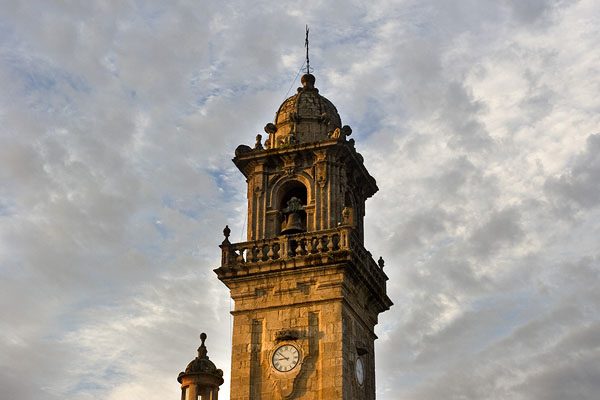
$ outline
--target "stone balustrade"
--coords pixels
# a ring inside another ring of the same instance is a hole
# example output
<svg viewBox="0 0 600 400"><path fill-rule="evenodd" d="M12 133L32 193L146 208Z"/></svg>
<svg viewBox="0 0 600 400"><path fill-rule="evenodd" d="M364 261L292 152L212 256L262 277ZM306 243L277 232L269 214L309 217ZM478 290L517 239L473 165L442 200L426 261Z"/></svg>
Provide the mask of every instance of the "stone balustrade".
<svg viewBox="0 0 600 400"><path fill-rule="evenodd" d="M306 232L288 235L284 235L273 238L232 244L226 239L221 246L222 252L221 268L225 270L236 270L251 266L256 263L272 261L284 261L314 255L324 255L344 251L352 255L357 264L373 279L380 285L384 287L387 277L383 271L373 259L371 253L366 250L354 229L348 226L344 226L333 229L311 232Z"/></svg>

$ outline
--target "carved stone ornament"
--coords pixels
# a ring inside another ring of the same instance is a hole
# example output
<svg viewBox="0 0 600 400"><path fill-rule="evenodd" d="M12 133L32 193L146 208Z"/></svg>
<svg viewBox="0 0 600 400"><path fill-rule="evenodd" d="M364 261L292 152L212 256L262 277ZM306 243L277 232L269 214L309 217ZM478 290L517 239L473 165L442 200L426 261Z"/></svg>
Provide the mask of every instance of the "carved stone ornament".
<svg viewBox="0 0 600 400"><path fill-rule="evenodd" d="M361 342L359 344L358 342L356 346L357 354L360 356L367 354L369 352L365 345Z"/></svg>
<svg viewBox="0 0 600 400"><path fill-rule="evenodd" d="M255 176L253 187L254 185L254 191L255 193L259 193L262 192L263 187L262 186L262 176L259 175Z"/></svg>
<svg viewBox="0 0 600 400"><path fill-rule="evenodd" d="M255 145L254 150L263 150L263 147L261 142L262 140L262 135L258 134L256 136L256 141Z"/></svg>
<svg viewBox="0 0 600 400"><path fill-rule="evenodd" d="M342 212L342 216L344 224L345 225L353 226L353 209L347 206L343 208Z"/></svg>
<svg viewBox="0 0 600 400"><path fill-rule="evenodd" d="M347 136L351 135L352 131L352 129L347 125L342 126L344 127L339 128L335 128L331 134L330 133L330 138L333 139L337 139L343 141L345 141Z"/></svg>
<svg viewBox="0 0 600 400"><path fill-rule="evenodd" d="M237 147L235 151L235 155L236 157L252 152L252 148L248 147L250 146L244 145L242 144Z"/></svg>
<svg viewBox="0 0 600 400"><path fill-rule="evenodd" d="M327 180L325 173L323 173L319 175L317 179L317 182L321 188L324 188L326 184Z"/></svg>
<svg viewBox="0 0 600 400"><path fill-rule="evenodd" d="M316 163L323 162L327 160L327 152L324 150L317 150L319 151L314 151L315 160L314 162Z"/></svg>
<svg viewBox="0 0 600 400"><path fill-rule="evenodd" d="M339 139L342 135L341 129L340 128L336 128L331 135L331 138L334 139Z"/></svg>
<svg viewBox="0 0 600 400"><path fill-rule="evenodd" d="M275 124L271 123L267 123L264 128L265 132L269 134L273 134L277 132L278 129Z"/></svg>
<svg viewBox="0 0 600 400"><path fill-rule="evenodd" d="M282 330L275 333L275 340L277 341L292 340L296 340L300 337L300 333L296 330Z"/></svg>
<svg viewBox="0 0 600 400"><path fill-rule="evenodd" d="M223 230L223 234L225 238L224 239L222 243L223 244L230 244L229 238L231 231L227 224Z"/></svg>
<svg viewBox="0 0 600 400"><path fill-rule="evenodd" d="M316 177L317 182L322 189L325 185L327 181L326 165L323 163L319 163L316 167Z"/></svg>

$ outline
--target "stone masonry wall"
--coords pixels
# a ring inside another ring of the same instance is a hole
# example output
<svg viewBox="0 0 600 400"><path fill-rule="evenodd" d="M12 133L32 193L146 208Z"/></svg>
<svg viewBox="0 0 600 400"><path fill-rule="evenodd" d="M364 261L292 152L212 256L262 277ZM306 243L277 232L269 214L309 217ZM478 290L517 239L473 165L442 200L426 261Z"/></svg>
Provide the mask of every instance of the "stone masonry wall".
<svg viewBox="0 0 600 400"><path fill-rule="evenodd" d="M232 297L237 301L234 313L231 388L231 400L265 400L286 399L309 400L325 399L329 400L342 399L342 312L341 283L344 273L335 269L283 276L279 275L259 280L239 282L232 286ZM283 373L274 369L271 361L274 350L284 344L292 344L301 351L301 362L293 370Z"/></svg>

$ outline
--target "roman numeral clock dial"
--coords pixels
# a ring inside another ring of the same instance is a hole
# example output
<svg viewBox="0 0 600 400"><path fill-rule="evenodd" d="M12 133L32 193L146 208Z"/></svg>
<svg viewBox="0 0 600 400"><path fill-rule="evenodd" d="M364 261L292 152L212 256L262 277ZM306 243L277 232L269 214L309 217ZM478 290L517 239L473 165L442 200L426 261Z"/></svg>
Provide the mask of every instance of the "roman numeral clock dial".
<svg viewBox="0 0 600 400"><path fill-rule="evenodd" d="M298 364L300 360L300 354L297 348L289 344L285 344L276 349L273 354L272 361L273 367L278 371L282 372L286 372L290 371L295 368Z"/></svg>

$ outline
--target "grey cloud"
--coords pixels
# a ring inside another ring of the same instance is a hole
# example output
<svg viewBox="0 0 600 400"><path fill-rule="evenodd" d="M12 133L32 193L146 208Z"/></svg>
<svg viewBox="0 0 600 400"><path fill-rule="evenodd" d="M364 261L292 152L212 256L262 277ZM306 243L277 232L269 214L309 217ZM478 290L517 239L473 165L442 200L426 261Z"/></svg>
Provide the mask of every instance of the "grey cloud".
<svg viewBox="0 0 600 400"><path fill-rule="evenodd" d="M401 82L401 92L405 106L410 109L413 116L419 116L425 120L432 120L437 124L439 129L447 135L447 142L451 147L473 151L488 149L494 144L484 124L479 120L479 116L487 110L485 104L479 100L473 98L468 87L448 75L449 66L444 65L440 59L440 45L416 39L411 42L398 46L397 51L411 56L405 57L399 56L398 60L400 76L405 77Z"/></svg>
<svg viewBox="0 0 600 400"><path fill-rule="evenodd" d="M429 196L435 196L434 199L442 204L452 204L457 201L463 202L480 198L485 199L497 194L499 192L497 176L487 173L485 169L478 166L471 159L465 155L461 155L445 162L437 167L432 176L426 178L423 183L427 186L427 191Z"/></svg>
<svg viewBox="0 0 600 400"><path fill-rule="evenodd" d="M543 371L535 374L528 379L526 383L517 387L515 391L521 393L521 398L526 398L559 400L567 398L588 399L595 399L600 389L599 377L600 379L600 355L596 349L592 349L574 357L569 357L560 361L550 370Z"/></svg>
<svg viewBox="0 0 600 400"><path fill-rule="evenodd" d="M257 4L185 1L168 3L3 3L0 21L0 239L0 332L0 386L14 398L178 398L176 376L194 356L200 330L208 330L210 358L229 375L229 293L211 272L218 262L222 229L227 222L236 240L244 240L245 180L229 162L238 143L250 144L275 112L303 60L303 24L311 26L311 59L321 92L335 103L346 122L354 125L357 145L381 189L367 204L367 249L385 257L393 308L380 316L377 347L378 399L551 398L567 389L585 399L597 394L598 277L597 238L598 135L589 136L585 150L566 145L554 155L557 138L568 136L579 144L585 134L579 127L597 126L597 92L589 79L598 45L592 26L598 8L591 2L440 1L326 3L307 9L294 4L263 2ZM557 212L570 207L580 225L555 220ZM566 28L577 40L577 52L570 52L564 39ZM24 375L37 377L27 385L15 385Z"/></svg>
<svg viewBox="0 0 600 400"><path fill-rule="evenodd" d="M547 179L544 186L547 194L560 200L570 202L579 207L585 209L589 209L597 206L600 202L600 134L597 134L588 136L585 151L575 157L568 171L557 177L551 177Z"/></svg>
<svg viewBox="0 0 600 400"><path fill-rule="evenodd" d="M460 157L459 159L453 160L444 167L441 175L432 182L433 190L437 189L445 195L453 195L458 193L468 181L469 176L476 172L475 166L465 157Z"/></svg>
<svg viewBox="0 0 600 400"><path fill-rule="evenodd" d="M462 84L455 82L451 82L446 89L446 94L445 105L440 119L449 125L451 137L448 143L454 147L464 148L468 150L475 150L489 148L493 143L484 125L475 118L484 108L481 102L474 100Z"/></svg>
<svg viewBox="0 0 600 400"><path fill-rule="evenodd" d="M469 240L474 255L484 258L489 256L498 251L504 246L510 245L523 238L524 232L521 227L519 210L512 208L508 208L491 214L488 220L474 230Z"/></svg>
<svg viewBox="0 0 600 400"><path fill-rule="evenodd" d="M405 102L405 107L410 107L411 111L417 115L424 117L435 111L439 104L439 93L440 85L444 85L440 78L443 71L440 58L439 49L435 44L425 40L416 38L407 43L399 45L396 50L399 54L398 59L398 68L399 76L404 77L401 81L401 88ZM401 57L405 54L410 56Z"/></svg>
<svg viewBox="0 0 600 400"><path fill-rule="evenodd" d="M524 116L527 116L527 123L531 124L541 120L550 114L553 108L553 104L552 100L555 95L554 91L546 85L536 82L537 77L528 76L528 79L530 83L529 92L520 103L520 107L523 111Z"/></svg>
<svg viewBox="0 0 600 400"><path fill-rule="evenodd" d="M425 240L444 232L445 214L442 210L436 209L423 211L422 213L413 215L409 220L402 221L401 224L391 231L393 232L391 239L396 245L396 251L402 252L412 247L421 246Z"/></svg>
<svg viewBox="0 0 600 400"><path fill-rule="evenodd" d="M411 374L424 374L429 377L402 392L409 398L435 399L441 397L474 399L481 398L501 399L509 397L521 399L564 398L567 391L571 391L583 399L593 399L597 385L598 369L593 366L598 360L598 299L597 290L599 266L597 260L585 258L574 265L560 264L545 265L545 269L555 271L547 276L557 288L553 293L532 297L526 294L530 283L526 280L515 280L511 288L491 290L486 297L479 297L442 328L425 335L444 309L435 298L418 297L418 307L402 309L411 316L402 318L401 328L379 346L386 348L392 346L402 348L402 357L386 360L385 365L399 375L399 379ZM558 386L558 382L564 383L564 389ZM584 271L594 271L593 276Z"/></svg>
<svg viewBox="0 0 600 400"><path fill-rule="evenodd" d="M551 11L554 5L558 3L556 0L537 0L522 2L524 1L512 0L507 0L506 3L510 9L513 15L519 22L528 23L534 22L542 17Z"/></svg>

